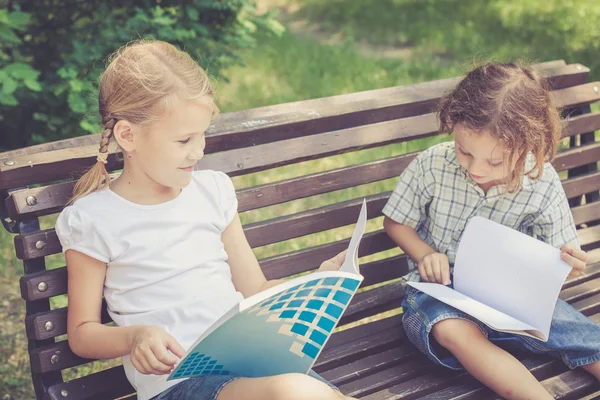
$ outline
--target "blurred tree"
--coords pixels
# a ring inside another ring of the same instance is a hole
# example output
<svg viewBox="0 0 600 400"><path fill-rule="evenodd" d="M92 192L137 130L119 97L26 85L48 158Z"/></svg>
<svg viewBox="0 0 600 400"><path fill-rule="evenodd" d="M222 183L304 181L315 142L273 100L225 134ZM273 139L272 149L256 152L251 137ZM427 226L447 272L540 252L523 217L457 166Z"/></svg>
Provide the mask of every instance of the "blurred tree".
<svg viewBox="0 0 600 400"><path fill-rule="evenodd" d="M104 61L111 52L129 41L141 38L165 40L189 52L211 75L222 78L223 71L230 66L243 63L236 51L255 45L254 35L260 32L282 33L283 28L271 14L256 16L254 0L8 0L0 0L0 151L96 132L99 128L97 110L96 82L104 67Z"/></svg>

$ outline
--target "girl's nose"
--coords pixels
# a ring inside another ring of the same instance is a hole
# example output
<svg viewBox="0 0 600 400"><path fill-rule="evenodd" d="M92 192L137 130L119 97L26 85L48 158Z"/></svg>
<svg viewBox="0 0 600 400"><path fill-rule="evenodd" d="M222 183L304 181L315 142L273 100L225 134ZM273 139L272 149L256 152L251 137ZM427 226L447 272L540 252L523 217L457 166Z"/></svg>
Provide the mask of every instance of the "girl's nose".
<svg viewBox="0 0 600 400"><path fill-rule="evenodd" d="M188 158L193 160L197 160L201 159L204 155L204 151L206 144L205 140L201 140L194 146L193 147L188 156Z"/></svg>
<svg viewBox="0 0 600 400"><path fill-rule="evenodd" d="M204 149L203 147L201 148L195 149L190 152L188 156L188 159L194 160L198 160L202 158L204 155Z"/></svg>

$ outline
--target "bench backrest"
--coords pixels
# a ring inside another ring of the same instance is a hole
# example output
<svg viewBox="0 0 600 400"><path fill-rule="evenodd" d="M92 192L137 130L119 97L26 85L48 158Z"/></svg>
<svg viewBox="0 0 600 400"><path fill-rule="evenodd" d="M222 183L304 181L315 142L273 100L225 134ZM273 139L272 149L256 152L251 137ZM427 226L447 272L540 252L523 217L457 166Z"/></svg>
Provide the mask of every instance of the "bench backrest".
<svg viewBox="0 0 600 400"><path fill-rule="evenodd" d="M197 167L223 171L233 177L238 190L239 208L249 242L255 250L267 279L280 278L307 272L346 247L363 198L367 199L370 224L360 249L361 270L366 280L342 320L341 327L355 322L368 323L383 313L397 312L403 293L398 279L408 271L407 260L381 228L381 211L398 176L421 149L448 138L439 136L435 108L440 97L457 83L459 77L431 82L304 101L223 114L208 132L206 156ZM54 229L40 229L40 217L59 212L67 203L74 183L70 176L95 162L99 139L96 134L0 154L0 190L4 191L2 214L5 227L15 233L15 251L24 264L24 275L21 279L21 292L27 308L26 326L34 386L39 399L46 393L57 399L122 396L133 393L121 369L112 362L98 362L91 368L79 368L76 380L64 384L62 372L94 361L80 358L71 352L65 339L67 307L51 307L50 299L67 293L67 267L46 269L46 259L62 252ZM590 113L590 104L600 99L599 82L587 83L589 70L580 64L566 65L564 61L554 61L534 66L550 78L557 103L568 117L565 133L570 148L561 151L554 162L556 169L565 175L564 185L577 225L592 224L600 217L600 173L595 170L600 157L600 143L595 140L594 131L600 128L600 113ZM122 161L112 153L106 166L112 171L122 168ZM589 246L598 241L598 232L594 231L584 246ZM111 323L107 313L103 312L102 323Z"/></svg>

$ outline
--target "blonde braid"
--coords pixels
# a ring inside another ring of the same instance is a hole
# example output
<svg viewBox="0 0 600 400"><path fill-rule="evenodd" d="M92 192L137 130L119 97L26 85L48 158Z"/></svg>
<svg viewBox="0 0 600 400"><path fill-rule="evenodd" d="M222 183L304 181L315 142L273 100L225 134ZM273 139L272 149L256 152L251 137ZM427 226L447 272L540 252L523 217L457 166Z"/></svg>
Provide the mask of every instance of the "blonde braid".
<svg viewBox="0 0 600 400"><path fill-rule="evenodd" d="M113 134L113 129L117 121L114 117L105 122L101 137L100 146L97 157L97 162L76 182L73 192L73 196L68 205L72 204L78 199L96 191L108 187L110 183L110 176L105 165L107 163L108 153L108 147Z"/></svg>
<svg viewBox="0 0 600 400"><path fill-rule="evenodd" d="M114 117L104 124L104 129L102 133L101 138L100 146L97 158L97 161L106 165L108 157L108 147L111 139L113 135L113 129L117 121Z"/></svg>

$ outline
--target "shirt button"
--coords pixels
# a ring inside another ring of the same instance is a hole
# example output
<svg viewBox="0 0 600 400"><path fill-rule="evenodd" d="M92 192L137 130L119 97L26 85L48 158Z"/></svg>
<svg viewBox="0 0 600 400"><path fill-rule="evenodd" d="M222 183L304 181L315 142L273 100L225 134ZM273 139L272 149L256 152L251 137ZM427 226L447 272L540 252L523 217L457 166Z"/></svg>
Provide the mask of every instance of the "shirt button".
<svg viewBox="0 0 600 400"><path fill-rule="evenodd" d="M69 240L67 240L69 239L65 240L65 244L69 244Z"/></svg>

